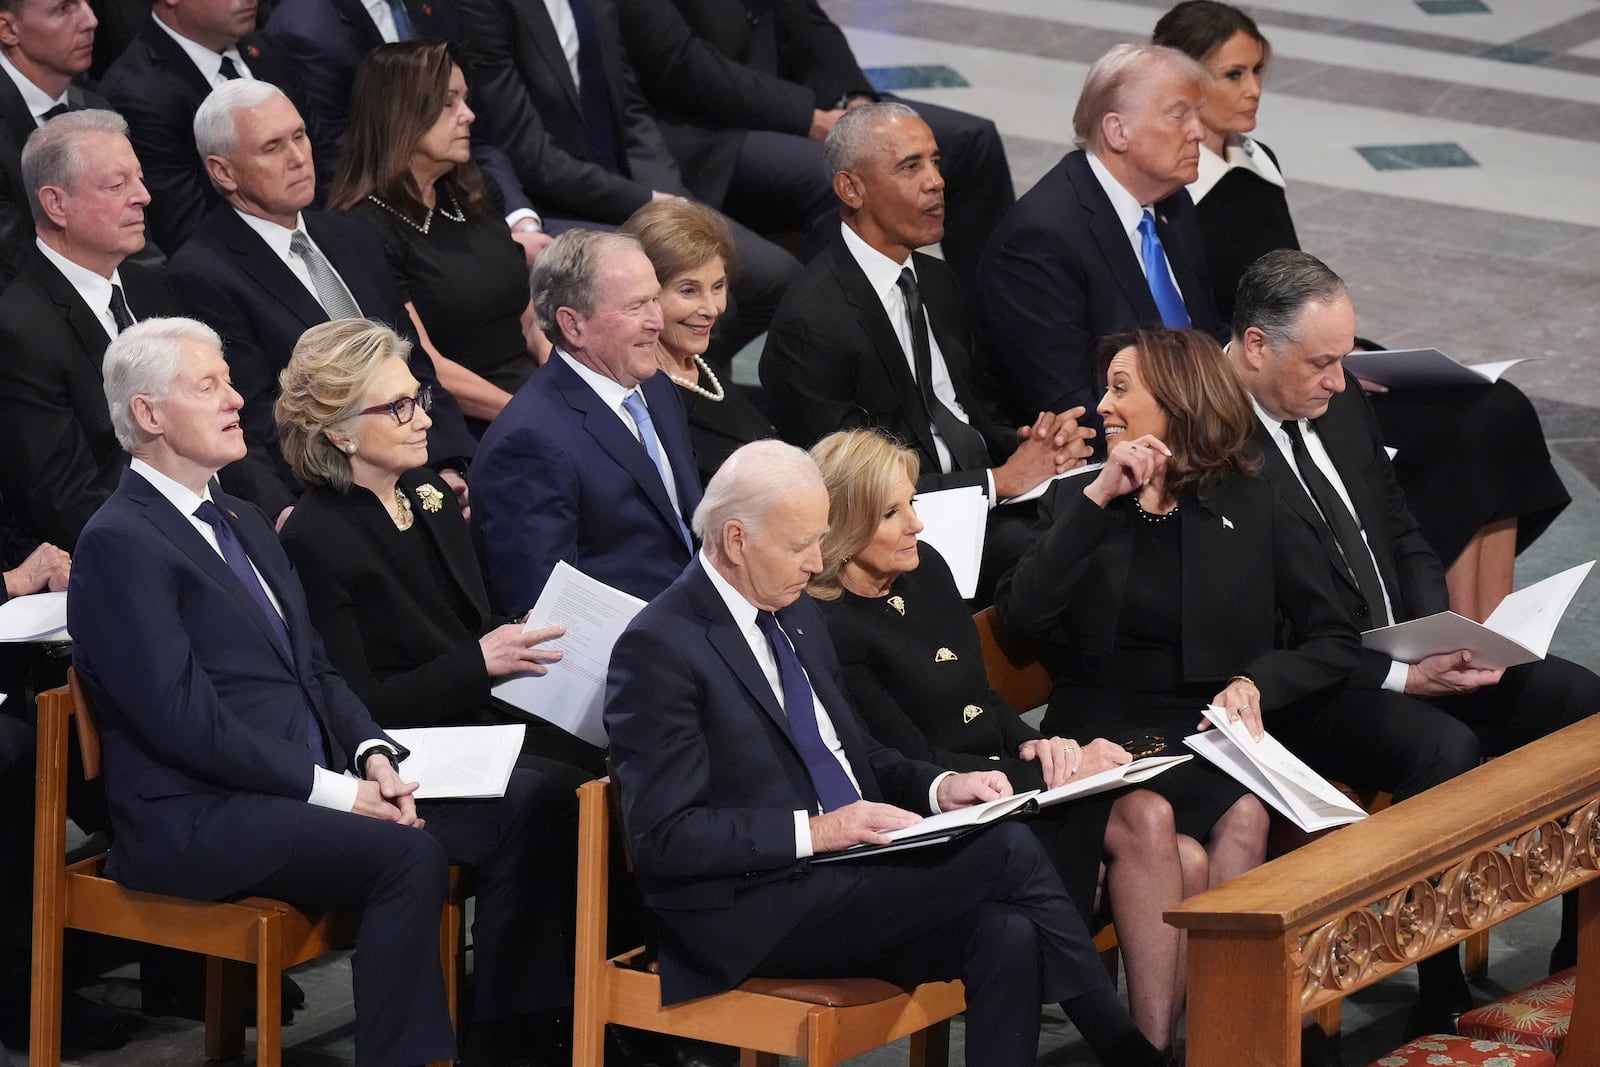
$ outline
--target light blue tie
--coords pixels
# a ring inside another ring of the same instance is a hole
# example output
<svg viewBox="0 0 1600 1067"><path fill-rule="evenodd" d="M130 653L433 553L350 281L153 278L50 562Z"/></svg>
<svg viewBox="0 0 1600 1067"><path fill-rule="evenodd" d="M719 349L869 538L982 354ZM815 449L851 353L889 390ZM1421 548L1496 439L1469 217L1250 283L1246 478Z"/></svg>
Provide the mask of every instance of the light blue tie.
<svg viewBox="0 0 1600 1067"><path fill-rule="evenodd" d="M623 406L639 430L641 442L662 480L663 487L668 489L669 503L671 499L672 472L666 461L657 437L650 414L641 394L636 390L627 394L623 401ZM675 511L674 514L686 545L693 553L693 543L691 535L680 514Z"/></svg>
<svg viewBox="0 0 1600 1067"><path fill-rule="evenodd" d="M1165 326L1176 329L1191 326L1191 321L1182 297L1176 287L1163 246L1157 233L1153 213L1146 208L1138 227L1141 236L1144 267L1148 285Z"/></svg>

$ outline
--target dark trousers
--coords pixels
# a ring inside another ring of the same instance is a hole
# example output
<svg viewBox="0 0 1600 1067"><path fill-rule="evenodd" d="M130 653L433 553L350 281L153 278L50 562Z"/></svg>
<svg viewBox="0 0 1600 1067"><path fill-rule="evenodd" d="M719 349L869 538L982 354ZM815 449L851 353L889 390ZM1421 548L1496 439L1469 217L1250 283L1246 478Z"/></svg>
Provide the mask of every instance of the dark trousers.
<svg viewBox="0 0 1600 1067"><path fill-rule="evenodd" d="M810 906L791 931L756 969L757 975L777 977L877 977L908 987L923 982L961 978L967 987L967 1063L972 1067L1033 1065L1037 1054L1040 1005L1111 988L1088 933L1037 839L1021 824L1007 823L979 832L958 843L892 854L879 861L847 861L811 867Z"/></svg>
<svg viewBox="0 0 1600 1067"><path fill-rule="evenodd" d="M26 994L29 985L32 900L32 859L34 796L35 730L30 722L0 712L0 995Z"/></svg>
<svg viewBox="0 0 1600 1067"><path fill-rule="evenodd" d="M356 954L353 961L357 1063L387 1067L456 1058L439 959L439 921L448 886L447 864L457 861L476 870L474 1017L493 1021L571 1004L571 952L561 933L562 879L571 875L550 861L571 846L559 841L575 798L540 773L514 771L502 800L426 801L417 806L427 826L419 830L281 798L262 797L260 803L277 805L296 842L290 861L246 891L278 897L303 908L360 912Z"/></svg>

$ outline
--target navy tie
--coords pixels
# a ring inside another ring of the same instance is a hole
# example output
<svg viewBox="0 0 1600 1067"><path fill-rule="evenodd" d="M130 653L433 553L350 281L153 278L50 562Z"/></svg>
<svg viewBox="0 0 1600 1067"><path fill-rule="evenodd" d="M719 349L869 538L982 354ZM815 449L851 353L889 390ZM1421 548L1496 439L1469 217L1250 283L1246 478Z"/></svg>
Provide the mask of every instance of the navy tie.
<svg viewBox="0 0 1600 1067"><path fill-rule="evenodd" d="M394 23L398 41L403 42L416 39L416 32L412 21L403 0L387 0Z"/></svg>
<svg viewBox="0 0 1600 1067"><path fill-rule="evenodd" d="M1164 249L1157 232L1153 213L1146 208L1138 228L1142 238L1142 252L1148 285L1165 326L1176 329L1190 327L1191 321L1182 297L1176 287Z"/></svg>
<svg viewBox="0 0 1600 1067"><path fill-rule="evenodd" d="M621 161L613 119L611 101L603 60L599 26L587 0L568 0L573 15L579 43L578 67L580 104L588 145L589 161L614 174L621 174Z"/></svg>
<svg viewBox="0 0 1600 1067"><path fill-rule="evenodd" d="M776 617L771 612L757 611L757 624L771 647L777 664L790 735L800 753L823 811L832 811L860 800L860 794L833 753L821 738L815 710L814 695L799 659Z"/></svg>
<svg viewBox="0 0 1600 1067"><path fill-rule="evenodd" d="M664 489L671 486L673 474L665 459L644 400L638 390L633 390L623 399L623 406L638 428L641 442L662 480ZM680 532L691 553L693 549L692 537L680 513L674 512ZM669 490L669 504L672 496Z"/></svg>
<svg viewBox="0 0 1600 1067"><path fill-rule="evenodd" d="M241 74L231 58L223 53L219 67L219 74L227 80L236 80L241 78Z"/></svg>
<svg viewBox="0 0 1600 1067"><path fill-rule="evenodd" d="M285 622L271 602L240 541L224 513L213 501L204 500L193 514L212 528L227 566L270 623L283 652L293 662L292 648ZM317 765L328 766L319 726L309 704L304 704L304 728L306 735L306 745Z"/></svg>

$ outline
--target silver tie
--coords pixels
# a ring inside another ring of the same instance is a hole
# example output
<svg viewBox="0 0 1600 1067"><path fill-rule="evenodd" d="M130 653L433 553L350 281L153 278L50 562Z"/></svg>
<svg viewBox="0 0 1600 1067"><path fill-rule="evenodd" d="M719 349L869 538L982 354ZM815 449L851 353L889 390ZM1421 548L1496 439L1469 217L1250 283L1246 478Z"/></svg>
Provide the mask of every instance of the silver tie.
<svg viewBox="0 0 1600 1067"><path fill-rule="evenodd" d="M311 243L304 232L296 229L291 237L290 252L304 262L309 272L316 297L331 320L363 317L361 310L342 281L326 260Z"/></svg>

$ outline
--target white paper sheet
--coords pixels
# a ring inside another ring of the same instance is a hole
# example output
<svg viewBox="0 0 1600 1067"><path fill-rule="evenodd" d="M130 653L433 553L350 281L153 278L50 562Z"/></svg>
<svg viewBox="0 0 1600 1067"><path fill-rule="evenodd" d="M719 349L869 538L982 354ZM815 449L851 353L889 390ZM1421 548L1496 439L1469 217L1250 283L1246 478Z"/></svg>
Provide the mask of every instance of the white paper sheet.
<svg viewBox="0 0 1600 1067"><path fill-rule="evenodd" d="M969 598L975 595L981 565L988 513L988 501L981 487L970 486L917 494L914 499L914 507L925 528L919 535L920 540L932 545L947 562L962 597Z"/></svg>
<svg viewBox="0 0 1600 1067"><path fill-rule="evenodd" d="M0 642L28 642L65 639L67 592L61 591L39 593L12 598L0 606Z"/></svg>
<svg viewBox="0 0 1600 1067"><path fill-rule="evenodd" d="M1591 561L1552 576L1507 596L1482 625L1450 611L1365 632L1362 644L1406 663L1415 663L1430 656L1465 649L1473 653L1472 666L1490 669L1504 668L1545 658L1557 627L1573 597L1595 563Z"/></svg>
<svg viewBox="0 0 1600 1067"><path fill-rule="evenodd" d="M1000 507L1035 500L1042 496L1054 483L1063 479L1073 478L1098 472L1105 464L1101 462L1084 465L1062 473L1047 479L1031 489L1023 493L1000 502Z"/></svg>
<svg viewBox="0 0 1600 1067"><path fill-rule="evenodd" d="M1494 383L1511 367L1535 356L1473 365L1462 364L1438 349L1426 349L1364 351L1348 353L1344 361L1345 368L1358 377L1394 389L1480 385Z"/></svg>
<svg viewBox="0 0 1600 1067"><path fill-rule="evenodd" d="M1187 736L1184 743L1253 791L1256 795L1308 832L1344 825L1365 818L1366 812L1265 732L1259 741L1252 739L1243 721L1230 723L1226 713L1215 707L1207 709L1214 729Z"/></svg>
<svg viewBox="0 0 1600 1067"><path fill-rule="evenodd" d="M1164 755L1142 758L1039 793L1034 797L1041 808L1143 782L1193 759L1192 755Z"/></svg>
<svg viewBox="0 0 1600 1067"><path fill-rule="evenodd" d="M561 650L564 659L549 666L546 676L517 675L493 687L493 695L525 712L550 722L600 748L608 744L602 717L607 672L614 643L646 602L590 577L560 560L525 623L525 630L556 624L566 626L565 635L542 646Z"/></svg>
<svg viewBox="0 0 1600 1067"><path fill-rule="evenodd" d="M387 731L393 740L410 750L410 754L400 765L399 772L404 781L420 783L415 799L488 798L504 796L507 783L521 749L526 728L524 724L516 724L398 729Z"/></svg>

